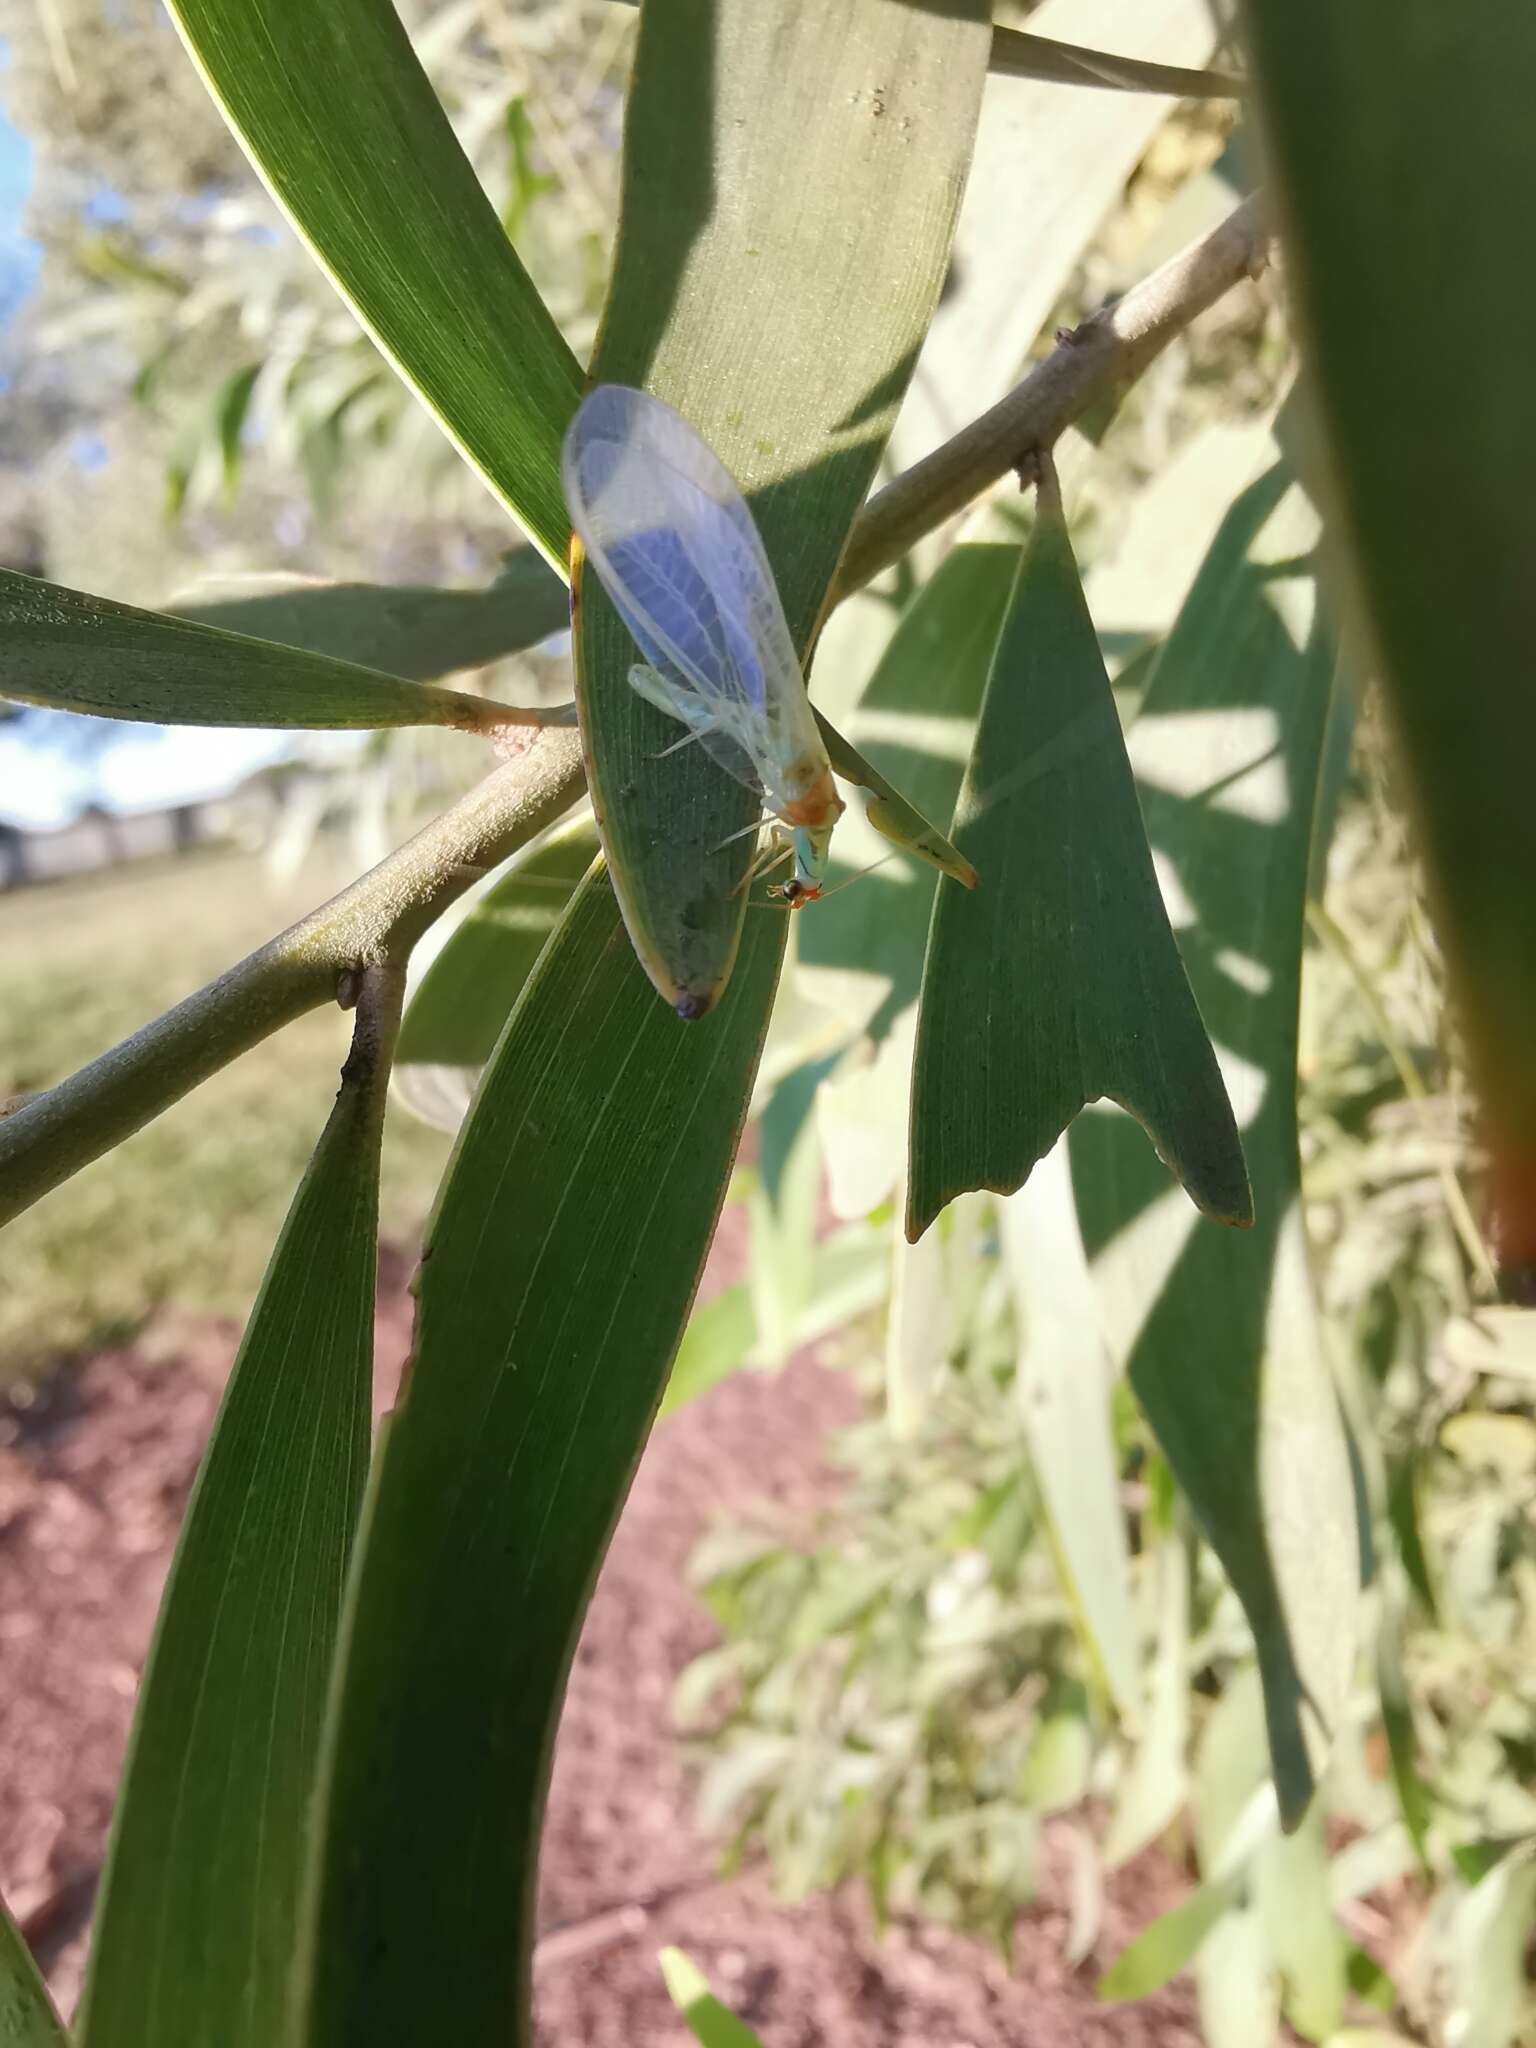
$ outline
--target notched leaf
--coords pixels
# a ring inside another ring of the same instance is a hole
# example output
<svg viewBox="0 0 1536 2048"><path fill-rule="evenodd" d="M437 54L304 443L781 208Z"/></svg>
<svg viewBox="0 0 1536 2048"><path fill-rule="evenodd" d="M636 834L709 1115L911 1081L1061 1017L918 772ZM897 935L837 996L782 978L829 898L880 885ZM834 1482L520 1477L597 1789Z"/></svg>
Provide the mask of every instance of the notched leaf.
<svg viewBox="0 0 1536 2048"><path fill-rule="evenodd" d="M961 855L987 878L975 896L939 886L931 927L915 1060L907 1228L915 1240L952 1197L967 1190L1016 1191L1080 1108L1104 1097L1129 1110L1201 1211L1238 1226L1252 1222L1252 1202L1236 1122L1163 905L1113 698L1055 490L1048 484L995 654L953 833Z"/></svg>

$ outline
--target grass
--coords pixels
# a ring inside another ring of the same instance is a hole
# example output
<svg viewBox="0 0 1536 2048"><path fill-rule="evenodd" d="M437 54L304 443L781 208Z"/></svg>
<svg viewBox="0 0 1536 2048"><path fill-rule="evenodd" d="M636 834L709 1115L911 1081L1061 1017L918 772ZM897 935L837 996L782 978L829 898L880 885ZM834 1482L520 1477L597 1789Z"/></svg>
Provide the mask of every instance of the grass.
<svg viewBox="0 0 1536 2048"><path fill-rule="evenodd" d="M249 1054L12 1223L0 1238L0 1381L27 1377L66 1355L130 1336L161 1307L244 1318L299 1176L329 1110L350 1024L338 1009L307 1016ZM0 1099L51 1085L235 960L351 878L321 850L291 891L274 892L259 857L224 849L133 865L0 896ZM447 1153L447 1140L392 1107L385 1139L383 1228L395 1240L414 1236L427 1212Z"/></svg>

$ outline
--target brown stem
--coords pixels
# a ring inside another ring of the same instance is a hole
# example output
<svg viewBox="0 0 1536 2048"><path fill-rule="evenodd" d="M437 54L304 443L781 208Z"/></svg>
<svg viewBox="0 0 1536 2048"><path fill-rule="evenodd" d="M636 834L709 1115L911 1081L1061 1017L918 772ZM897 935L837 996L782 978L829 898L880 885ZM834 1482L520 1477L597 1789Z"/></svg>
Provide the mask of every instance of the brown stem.
<svg viewBox="0 0 1536 2048"><path fill-rule="evenodd" d="M1257 196L1246 201L1219 226L1069 334L1004 399L872 497L854 525L828 600L828 610L902 557L921 537L959 512L1036 448L1049 448L1079 416L1134 382L1172 339L1241 279L1259 274L1266 263L1269 237Z"/></svg>
<svg viewBox="0 0 1536 2048"><path fill-rule="evenodd" d="M559 817L582 793L583 772L577 733L551 730L538 735L526 755L504 765L397 851L327 904L69 1078L0 1119L0 1225L6 1222L284 1024L330 1001L358 1002L375 967L402 968L418 937L445 908L493 866Z"/></svg>

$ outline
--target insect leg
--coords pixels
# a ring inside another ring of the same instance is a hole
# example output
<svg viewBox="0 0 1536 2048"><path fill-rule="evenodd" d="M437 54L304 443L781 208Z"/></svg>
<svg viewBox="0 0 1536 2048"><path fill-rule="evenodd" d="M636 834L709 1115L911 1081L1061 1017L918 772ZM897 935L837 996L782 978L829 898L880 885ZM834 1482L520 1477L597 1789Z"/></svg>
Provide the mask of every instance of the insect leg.
<svg viewBox="0 0 1536 2048"><path fill-rule="evenodd" d="M762 829L762 818L760 817L750 825L726 838L710 849L711 854L716 854L737 841L757 833Z"/></svg>
<svg viewBox="0 0 1536 2048"><path fill-rule="evenodd" d="M648 757L652 760L664 760L699 740L701 734L694 730L688 730L679 740Z"/></svg>
<svg viewBox="0 0 1536 2048"><path fill-rule="evenodd" d="M753 864L732 893L739 894L746 890L755 880L760 879L793 854L793 840L786 840L782 843L772 842Z"/></svg>

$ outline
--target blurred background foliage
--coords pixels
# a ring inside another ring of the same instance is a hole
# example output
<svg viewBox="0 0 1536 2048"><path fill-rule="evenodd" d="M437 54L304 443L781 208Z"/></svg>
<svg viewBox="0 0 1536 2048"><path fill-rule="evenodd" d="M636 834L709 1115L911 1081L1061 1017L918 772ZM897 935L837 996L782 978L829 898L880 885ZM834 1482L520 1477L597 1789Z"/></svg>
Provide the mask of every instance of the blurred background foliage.
<svg viewBox="0 0 1536 2048"><path fill-rule="evenodd" d="M763 1848L789 1895L856 1876L884 1914L912 1906L990 1929L1003 1947L1050 1839L1073 1858L1073 1956L1094 1945L1105 1872L1160 1841L1191 1878L1191 1900L1121 1956L1103 1990L1131 1996L1192 1965L1212 2048L1295 2032L1342 2043L1348 2022L1451 2048L1533 2040L1524 1949L1536 1898L1536 1315L1493 1309L1475 1146L1441 971L1368 678L1358 678L1358 715L1315 866L1304 971L1300 1100L1307 1237L1358 1469L1369 1622L1349 1711L1315 1816L1291 1839L1277 1833L1247 1626L1123 1383L1113 1395L1113 1453L1135 1669L1115 1686L1069 1573L1021 1398L1027 1317L1009 1287L997 1204L959 1204L940 1250L947 1313L936 1337L891 1298L895 1197L868 1154L877 1042L902 1039L890 988L861 1001L871 1034L827 1031L828 976L789 981L760 1086L756 1164L737 1175L755 1250L749 1280L698 1311L673 1383L677 1403L743 1364L772 1368L812 1336L869 1389L869 1417L836 1445L847 1485L813 1535L749 1515L714 1532L694 1562L723 1643L683 1676L677 1709L698 1748L702 1808L742 1855ZM0 424L0 552L13 565L147 605L293 574L442 583L488 582L506 545L503 516L387 369L259 188L154 0L21 0L7 11L0 95L36 157L28 229L44 250L39 284L2 341L10 391ZM339 1019L316 1016L265 1046L10 1229L0 1366L9 1375L139 1327L158 1303L233 1313L249 1300L345 1042ZM1226 507L1257 468L1292 362L1279 291L1269 280L1231 295L1171 347L1115 413L1070 436L1059 457L1087 592L1126 718ZM599 0L409 0L400 10L510 236L578 355L590 351L613 232L631 10ZM1124 157L1105 157L1103 95L1057 93L1049 144L993 122L958 250L951 317L964 315L980 248L1018 216L1007 167L1051 154L1064 228L1031 273L1032 325L1006 361L925 359L896 447L919 454L1051 339L1222 215L1246 180L1249 146L1233 108L1120 100ZM43 1087L355 870L358 846L291 826L286 862L237 851L0 898L0 947L23 967L0 1025L0 1094ZM832 716L853 703L940 551L932 545L837 617L816 680ZM396 1115L386 1140L385 1231L401 1241L419 1225L446 1150L441 1134ZM393 841L450 755L416 734L389 739L367 801L381 842ZM1202 5L1189 7L1179 61L1204 62L1221 46ZM564 670L548 655L533 680L554 692Z"/></svg>
<svg viewBox="0 0 1536 2048"><path fill-rule="evenodd" d="M459 582L492 570L507 544L505 521L435 427L397 382L257 182L156 0L25 0L7 12L3 104L34 149L34 183L26 227L45 252L40 283L7 340L14 403L8 406L8 556L28 547L55 578L142 603L164 600L183 584L251 570L311 572L321 550L327 575ZM614 228L623 87L635 18L598 0L548 7L511 0L410 1L400 10L464 145L551 312L583 356L593 336ZM154 501L167 509L161 522L143 517Z"/></svg>

